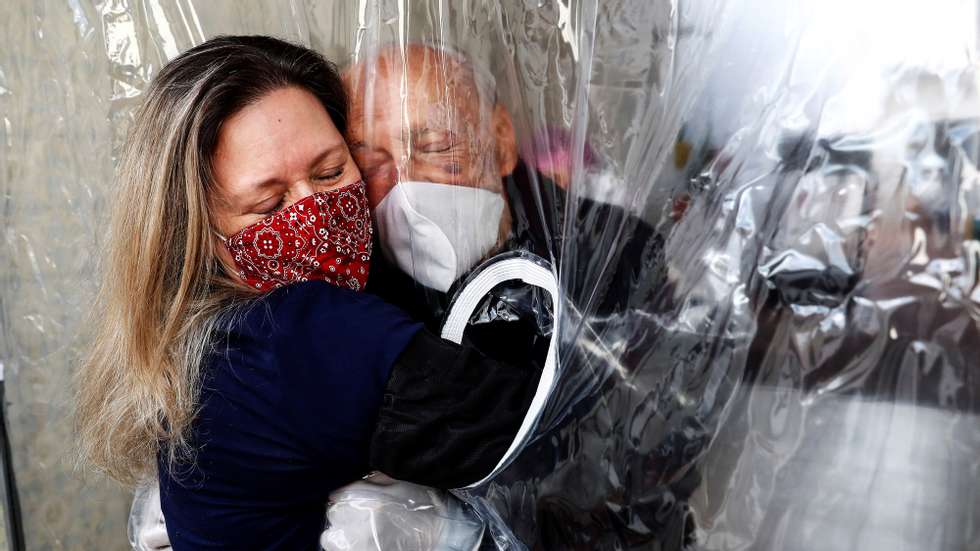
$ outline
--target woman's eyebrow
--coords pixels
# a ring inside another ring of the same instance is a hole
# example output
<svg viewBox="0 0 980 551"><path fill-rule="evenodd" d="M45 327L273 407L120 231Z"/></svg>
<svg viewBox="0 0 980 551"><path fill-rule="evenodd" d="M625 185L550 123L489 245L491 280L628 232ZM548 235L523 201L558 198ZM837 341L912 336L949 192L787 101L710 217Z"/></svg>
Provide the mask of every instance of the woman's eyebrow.
<svg viewBox="0 0 980 551"><path fill-rule="evenodd" d="M322 152L315 156L313 160L310 164L311 169L316 167L329 157L334 156L344 153L344 143L333 145L323 150Z"/></svg>
<svg viewBox="0 0 980 551"><path fill-rule="evenodd" d="M253 183L248 186L248 189L260 189L272 186L280 181L278 177L273 176L257 182Z"/></svg>

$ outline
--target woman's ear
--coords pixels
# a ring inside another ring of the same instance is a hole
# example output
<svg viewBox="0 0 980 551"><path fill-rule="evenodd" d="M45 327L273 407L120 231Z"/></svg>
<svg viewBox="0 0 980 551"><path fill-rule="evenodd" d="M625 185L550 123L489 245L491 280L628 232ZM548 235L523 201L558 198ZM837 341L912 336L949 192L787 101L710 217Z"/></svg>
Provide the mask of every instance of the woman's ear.
<svg viewBox="0 0 980 551"><path fill-rule="evenodd" d="M518 151L513 123L508 110L502 105L498 103L494 109L492 120L493 131L496 142L496 153L499 172L501 177L506 177L513 173L518 161Z"/></svg>

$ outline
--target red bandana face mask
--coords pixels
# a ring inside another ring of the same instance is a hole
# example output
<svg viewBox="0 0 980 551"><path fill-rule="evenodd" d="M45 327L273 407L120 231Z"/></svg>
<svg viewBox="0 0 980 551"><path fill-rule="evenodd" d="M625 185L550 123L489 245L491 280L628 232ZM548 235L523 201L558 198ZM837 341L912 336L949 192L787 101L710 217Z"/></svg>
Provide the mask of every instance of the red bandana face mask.
<svg viewBox="0 0 980 551"><path fill-rule="evenodd" d="M267 291L292 283L313 280L323 280L338 286L358 290L363 289L368 276L372 246L372 234L370 214L363 181L341 188L312 194L225 239L225 245L233 256L241 278L249 285L258 290Z"/></svg>

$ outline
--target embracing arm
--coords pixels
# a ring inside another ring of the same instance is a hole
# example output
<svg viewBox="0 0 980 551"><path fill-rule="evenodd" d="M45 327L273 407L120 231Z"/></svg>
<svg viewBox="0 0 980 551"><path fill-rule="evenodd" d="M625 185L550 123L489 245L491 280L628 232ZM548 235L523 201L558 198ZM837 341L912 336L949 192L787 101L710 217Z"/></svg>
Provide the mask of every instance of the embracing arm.
<svg viewBox="0 0 980 551"><path fill-rule="evenodd" d="M384 398L370 446L370 467L395 478L442 488L459 488L478 481L491 472L510 446L527 414L541 375L540 369L530 360L524 365L508 365L488 358L471 346L454 344L423 330L415 335L395 362L385 389Z"/></svg>

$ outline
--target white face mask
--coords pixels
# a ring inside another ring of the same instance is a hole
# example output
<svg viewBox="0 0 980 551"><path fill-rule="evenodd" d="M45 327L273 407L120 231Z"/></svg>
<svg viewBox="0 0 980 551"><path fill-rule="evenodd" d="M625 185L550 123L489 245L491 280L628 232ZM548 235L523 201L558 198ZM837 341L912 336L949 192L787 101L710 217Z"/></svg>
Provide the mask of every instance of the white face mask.
<svg viewBox="0 0 980 551"><path fill-rule="evenodd" d="M501 194L477 188L424 182L407 181L397 183L374 211L383 252L387 258L420 284L445 293L457 279L471 269L490 252L498 240L500 222L505 203Z"/></svg>

